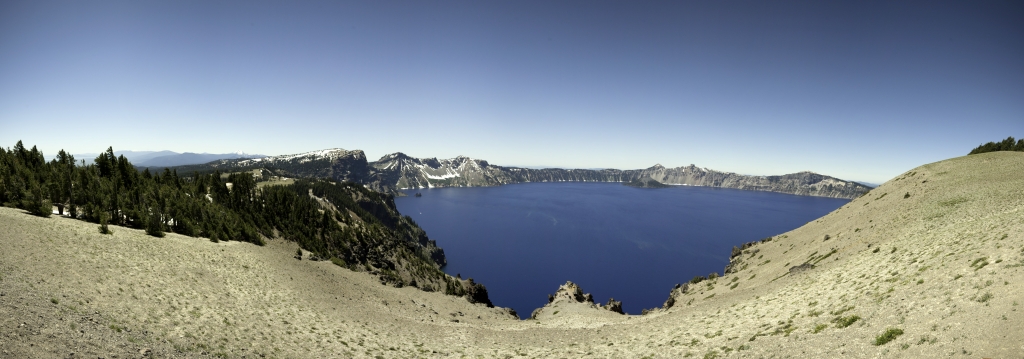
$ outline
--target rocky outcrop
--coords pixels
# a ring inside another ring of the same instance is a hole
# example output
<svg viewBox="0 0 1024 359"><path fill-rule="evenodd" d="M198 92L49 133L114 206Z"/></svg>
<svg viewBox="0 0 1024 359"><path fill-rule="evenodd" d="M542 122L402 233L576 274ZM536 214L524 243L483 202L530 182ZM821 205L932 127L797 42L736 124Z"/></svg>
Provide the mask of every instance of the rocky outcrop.
<svg viewBox="0 0 1024 359"><path fill-rule="evenodd" d="M599 305L594 302L593 297L590 293L584 293L578 285L568 280L565 284L561 285L555 293L548 295L548 304L540 308L535 309L531 315L531 319L537 319L545 309L561 304L581 304L596 309L602 309L621 314L624 314L622 308L622 302L609 298L607 304L603 305Z"/></svg>
<svg viewBox="0 0 1024 359"><path fill-rule="evenodd" d="M486 287L482 284L474 282L473 278L469 278L462 283L466 293L465 295L468 301L472 303L482 303L489 307L493 307L493 305L489 299Z"/></svg>
<svg viewBox="0 0 1024 359"><path fill-rule="evenodd" d="M621 314L624 314L622 307L622 303L623 302L614 300L614 298L609 298L608 302L603 306L601 307L607 310Z"/></svg>
<svg viewBox="0 0 1024 359"><path fill-rule="evenodd" d="M555 293L549 296L549 304L560 300L583 303L593 303L592 295L588 293L583 293L582 289L576 284L568 280L565 284L561 285Z"/></svg>
<svg viewBox="0 0 1024 359"><path fill-rule="evenodd" d="M754 241L745 243L740 246L734 246L730 256L730 261L725 268L722 275L727 275L735 272L739 270L743 260L742 254L749 254L750 258L761 250L753 248L756 244L769 242L774 238L768 237L758 241Z"/></svg>
<svg viewBox="0 0 1024 359"><path fill-rule="evenodd" d="M803 272L814 268L816 267L812 264L808 263L805 263L800 265L791 267L789 270L790 275L791 274L795 274Z"/></svg>
<svg viewBox="0 0 1024 359"><path fill-rule="evenodd" d="M624 183L624 185L640 188L665 188L669 186L650 178L642 178L633 181Z"/></svg>
<svg viewBox="0 0 1024 359"><path fill-rule="evenodd" d="M664 303L662 307L664 309L668 309L674 306L681 297L686 294L689 288L688 282L683 284L676 284L670 292L668 299Z"/></svg>

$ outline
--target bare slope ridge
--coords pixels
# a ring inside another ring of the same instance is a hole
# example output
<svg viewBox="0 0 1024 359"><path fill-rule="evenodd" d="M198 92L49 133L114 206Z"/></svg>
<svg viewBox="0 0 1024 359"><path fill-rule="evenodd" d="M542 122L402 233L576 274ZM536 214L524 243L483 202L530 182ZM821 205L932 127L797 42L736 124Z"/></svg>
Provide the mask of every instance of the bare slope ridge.
<svg viewBox="0 0 1024 359"><path fill-rule="evenodd" d="M375 277L322 262L294 260L295 244L276 239L264 247L235 242L218 243L170 234L165 238L148 237L133 229L117 228L112 236L98 234L94 225L69 219L32 217L17 209L0 209L0 358L121 356L202 357L546 357L944 357L1024 357L1024 199L1024 153L996 152L950 159L915 168L805 226L736 251L730 274L673 289L671 307L640 316L620 315L588 302L555 298L531 320L516 321L499 309L468 303L464 298L380 285Z"/></svg>

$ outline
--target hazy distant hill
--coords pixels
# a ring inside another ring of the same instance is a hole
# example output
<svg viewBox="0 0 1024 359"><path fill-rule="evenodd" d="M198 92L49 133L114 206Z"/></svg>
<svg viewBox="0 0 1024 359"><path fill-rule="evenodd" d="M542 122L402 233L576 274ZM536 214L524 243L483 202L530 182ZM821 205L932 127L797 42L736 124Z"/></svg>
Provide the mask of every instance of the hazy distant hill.
<svg viewBox="0 0 1024 359"><path fill-rule="evenodd" d="M420 158L411 157L400 152L386 155L374 162L368 162L363 151L336 148L297 154L244 160L220 160L199 166L189 166L178 170L183 173L216 169L223 171L259 168L271 169L281 176L329 178L340 181L353 181L377 190L393 192L398 189L414 188L491 186L527 182L629 182L649 178L665 184L702 186L776 192L803 195L842 198L856 198L871 188L861 184L811 172L802 172L778 176L754 176L718 171L693 165L683 167L669 168L657 165L645 169L631 170L604 169L600 170L582 169L535 169L492 165L487 161L460 156L452 159Z"/></svg>
<svg viewBox="0 0 1024 359"><path fill-rule="evenodd" d="M188 165L202 164L221 159L238 159L261 158L267 156L258 154L248 154L241 152L221 154L199 153L193 153L189 152L181 153L165 150L160 151L114 151L115 156L123 156L138 167L170 167ZM76 161L84 160L89 163L100 154L97 153L81 153L74 154ZM56 152L50 154L46 154L46 160L49 161L55 158Z"/></svg>
<svg viewBox="0 0 1024 359"><path fill-rule="evenodd" d="M137 166L150 167L170 167L195 164L201 164L223 159L240 159L261 158L267 156L256 154L248 154L240 152L223 154L195 153L188 152L182 153L178 153L167 151L161 151L161 156L148 156L148 158L137 160Z"/></svg>
<svg viewBox="0 0 1024 359"><path fill-rule="evenodd" d="M135 164L157 157L172 155L178 154L175 152L165 150L163 151L114 151L115 156L123 156L131 162ZM73 155L77 161L85 160L87 163L91 163L100 153L75 153ZM44 153L46 161L52 161L56 156L58 152Z"/></svg>

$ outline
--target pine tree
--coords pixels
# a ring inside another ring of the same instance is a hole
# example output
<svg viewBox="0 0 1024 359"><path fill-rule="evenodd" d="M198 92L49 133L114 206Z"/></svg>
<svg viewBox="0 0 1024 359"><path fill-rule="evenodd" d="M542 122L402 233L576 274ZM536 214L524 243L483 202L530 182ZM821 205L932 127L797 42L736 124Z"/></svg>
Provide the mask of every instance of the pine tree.
<svg viewBox="0 0 1024 359"><path fill-rule="evenodd" d="M148 215L150 216L145 217L145 223L146 221L145 230L146 234L156 237L165 237L165 232L164 232L160 214L154 211Z"/></svg>
<svg viewBox="0 0 1024 359"><path fill-rule="evenodd" d="M99 221L100 225L98 228L99 228L99 232L103 234L113 234L113 232L109 229L108 224L108 219L109 215L106 212L100 211L99 217Z"/></svg>
<svg viewBox="0 0 1024 359"><path fill-rule="evenodd" d="M58 208L58 213L63 216L65 206L73 206L73 182L75 171L75 161L73 156L67 153L63 149L58 152L57 157L51 163L52 171L51 191L50 195L53 202Z"/></svg>
<svg viewBox="0 0 1024 359"><path fill-rule="evenodd" d="M52 213L52 202L46 198L44 191L44 186L37 182L32 184L32 193L30 199L28 199L24 205L24 209L35 215L45 217L50 217Z"/></svg>

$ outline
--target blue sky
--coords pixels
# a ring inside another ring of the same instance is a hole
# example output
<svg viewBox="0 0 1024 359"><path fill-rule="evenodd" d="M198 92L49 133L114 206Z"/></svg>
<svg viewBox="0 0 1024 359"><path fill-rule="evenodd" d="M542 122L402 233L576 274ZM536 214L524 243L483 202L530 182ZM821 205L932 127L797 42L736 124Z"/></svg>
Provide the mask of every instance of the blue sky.
<svg viewBox="0 0 1024 359"><path fill-rule="evenodd" d="M48 152L96 153L111 145L117 150L163 150L218 153L238 151L276 155L336 147L365 150L371 160L392 152L443 158L465 155L504 165L626 169L689 164L748 174L780 174L808 170L854 180L881 182L919 165L961 155L981 143L1024 133L1024 3L1013 1L934 2L745 1L685 2L536 1L400 2L389 1L269 2L144 1L104 2L0 1L0 146L10 147L19 139Z"/></svg>

